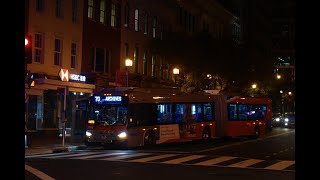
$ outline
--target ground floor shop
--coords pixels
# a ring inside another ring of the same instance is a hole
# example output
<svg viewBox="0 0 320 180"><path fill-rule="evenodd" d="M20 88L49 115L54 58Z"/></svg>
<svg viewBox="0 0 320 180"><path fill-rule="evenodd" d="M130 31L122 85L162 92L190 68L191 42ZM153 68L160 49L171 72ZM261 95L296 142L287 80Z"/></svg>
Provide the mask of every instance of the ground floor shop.
<svg viewBox="0 0 320 180"><path fill-rule="evenodd" d="M26 126L28 134L43 136L45 135L55 136L58 138L62 136L63 131L62 130L65 125L65 136L69 138L70 141L81 141L81 137L83 136L85 126L85 122L82 122L80 117L81 115L77 110L76 103L78 99L87 97L91 95L95 89L95 85L76 82L66 82L58 80L48 79L42 78L44 79L37 79L37 84L33 87L26 87L25 91L26 95L25 105L26 104L25 118ZM66 95L60 90L66 88ZM62 123L64 119L66 123Z"/></svg>

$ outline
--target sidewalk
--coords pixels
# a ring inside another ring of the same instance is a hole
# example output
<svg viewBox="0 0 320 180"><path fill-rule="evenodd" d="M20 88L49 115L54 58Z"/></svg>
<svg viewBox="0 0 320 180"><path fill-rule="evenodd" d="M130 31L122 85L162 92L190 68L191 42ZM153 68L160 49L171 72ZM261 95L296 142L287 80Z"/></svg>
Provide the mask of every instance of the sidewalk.
<svg viewBox="0 0 320 180"><path fill-rule="evenodd" d="M84 143L80 142L71 142L70 137L66 137L63 145L62 137L59 137L55 134L51 134L45 133L47 134L30 134L29 137L30 141L30 145L29 146L25 146L25 155L29 155L42 154L52 153L67 152L82 149L86 149L86 145Z"/></svg>

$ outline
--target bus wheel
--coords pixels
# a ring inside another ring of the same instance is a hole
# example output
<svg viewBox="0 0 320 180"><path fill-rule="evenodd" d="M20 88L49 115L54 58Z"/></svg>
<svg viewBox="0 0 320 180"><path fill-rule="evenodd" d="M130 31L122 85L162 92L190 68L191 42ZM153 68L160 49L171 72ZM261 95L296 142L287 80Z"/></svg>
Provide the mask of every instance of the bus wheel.
<svg viewBox="0 0 320 180"><path fill-rule="evenodd" d="M211 140L211 132L209 127L205 127L202 134L202 138L203 142L207 142Z"/></svg>
<svg viewBox="0 0 320 180"><path fill-rule="evenodd" d="M155 143L155 135L153 131L150 130L146 132L144 138L144 146L148 146L156 144Z"/></svg>

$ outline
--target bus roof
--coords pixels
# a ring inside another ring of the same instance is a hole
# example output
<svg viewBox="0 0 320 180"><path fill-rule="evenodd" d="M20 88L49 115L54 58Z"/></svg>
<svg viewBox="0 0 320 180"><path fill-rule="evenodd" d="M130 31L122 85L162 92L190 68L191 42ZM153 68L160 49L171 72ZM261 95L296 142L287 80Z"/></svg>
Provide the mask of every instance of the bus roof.
<svg viewBox="0 0 320 180"><path fill-rule="evenodd" d="M259 104L264 104L271 103L271 99L266 97L258 97L242 96L232 96L234 97L229 97L227 101L230 103L242 103Z"/></svg>
<svg viewBox="0 0 320 180"><path fill-rule="evenodd" d="M108 89L108 91L104 91L102 95L117 95L128 96L129 98L129 102L132 103L148 103L153 102L157 103L176 102L213 102L218 98L222 98L226 99L226 96L222 95L211 95L207 93L196 93L190 94L181 92L179 89L175 88L122 88L124 87L120 88Z"/></svg>

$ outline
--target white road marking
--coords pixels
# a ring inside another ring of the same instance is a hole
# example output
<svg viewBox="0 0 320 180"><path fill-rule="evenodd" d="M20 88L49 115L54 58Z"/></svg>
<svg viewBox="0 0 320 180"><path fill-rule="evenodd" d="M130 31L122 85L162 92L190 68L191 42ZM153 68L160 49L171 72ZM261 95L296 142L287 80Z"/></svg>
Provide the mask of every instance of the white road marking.
<svg viewBox="0 0 320 180"><path fill-rule="evenodd" d="M80 156L84 156L84 154L82 153L73 153L65 155L54 156L50 156L46 158L58 158L73 157ZM87 152L89 153L85 153L85 155L96 154L96 152Z"/></svg>
<svg viewBox="0 0 320 180"><path fill-rule="evenodd" d="M115 155L121 155L126 153L122 153L120 152L118 153L112 153L104 154L106 153L101 154L97 154L85 156L77 157L71 159L86 159L90 158L105 157Z"/></svg>
<svg viewBox="0 0 320 180"><path fill-rule="evenodd" d="M129 161L131 162L147 162L149 161L161 159L169 157L177 156L177 154L162 154L164 155L160 155L149 157L143 158L132 160Z"/></svg>
<svg viewBox="0 0 320 180"><path fill-rule="evenodd" d="M171 164L177 164L191 160L197 159L202 157L206 157L203 155L193 155L185 157L175 159L162 162L160 163Z"/></svg>
<svg viewBox="0 0 320 180"><path fill-rule="evenodd" d="M221 162L222 162L236 158L237 157L226 156L223 156L216 158L205 161L200 162L193 165L207 165L205 166L217 164Z"/></svg>
<svg viewBox="0 0 320 180"><path fill-rule="evenodd" d="M246 160L236 163L229 165L229 167L235 167L242 168L247 167L251 165L256 164L265 160L255 159L249 159L247 160Z"/></svg>
<svg viewBox="0 0 320 180"><path fill-rule="evenodd" d="M61 155L70 154L70 152L65 152L67 153L56 153L44 154L30 155L25 156L25 158L29 158L40 157L52 156L59 155L57 156Z"/></svg>
<svg viewBox="0 0 320 180"><path fill-rule="evenodd" d="M294 162L296 161L282 161L278 162L269 166L268 166L263 169L278 170L282 170L296 163Z"/></svg>
<svg viewBox="0 0 320 180"><path fill-rule="evenodd" d="M55 178L53 178L44 173L43 172L36 169L32 167L25 164L25 170L26 170L33 174L41 179L46 180L55 180Z"/></svg>
<svg viewBox="0 0 320 180"><path fill-rule="evenodd" d="M114 160L118 160L134 157L146 155L148 155L151 153L139 153L135 154L124 155L108 158L104 158L99 160L108 160L113 161Z"/></svg>

